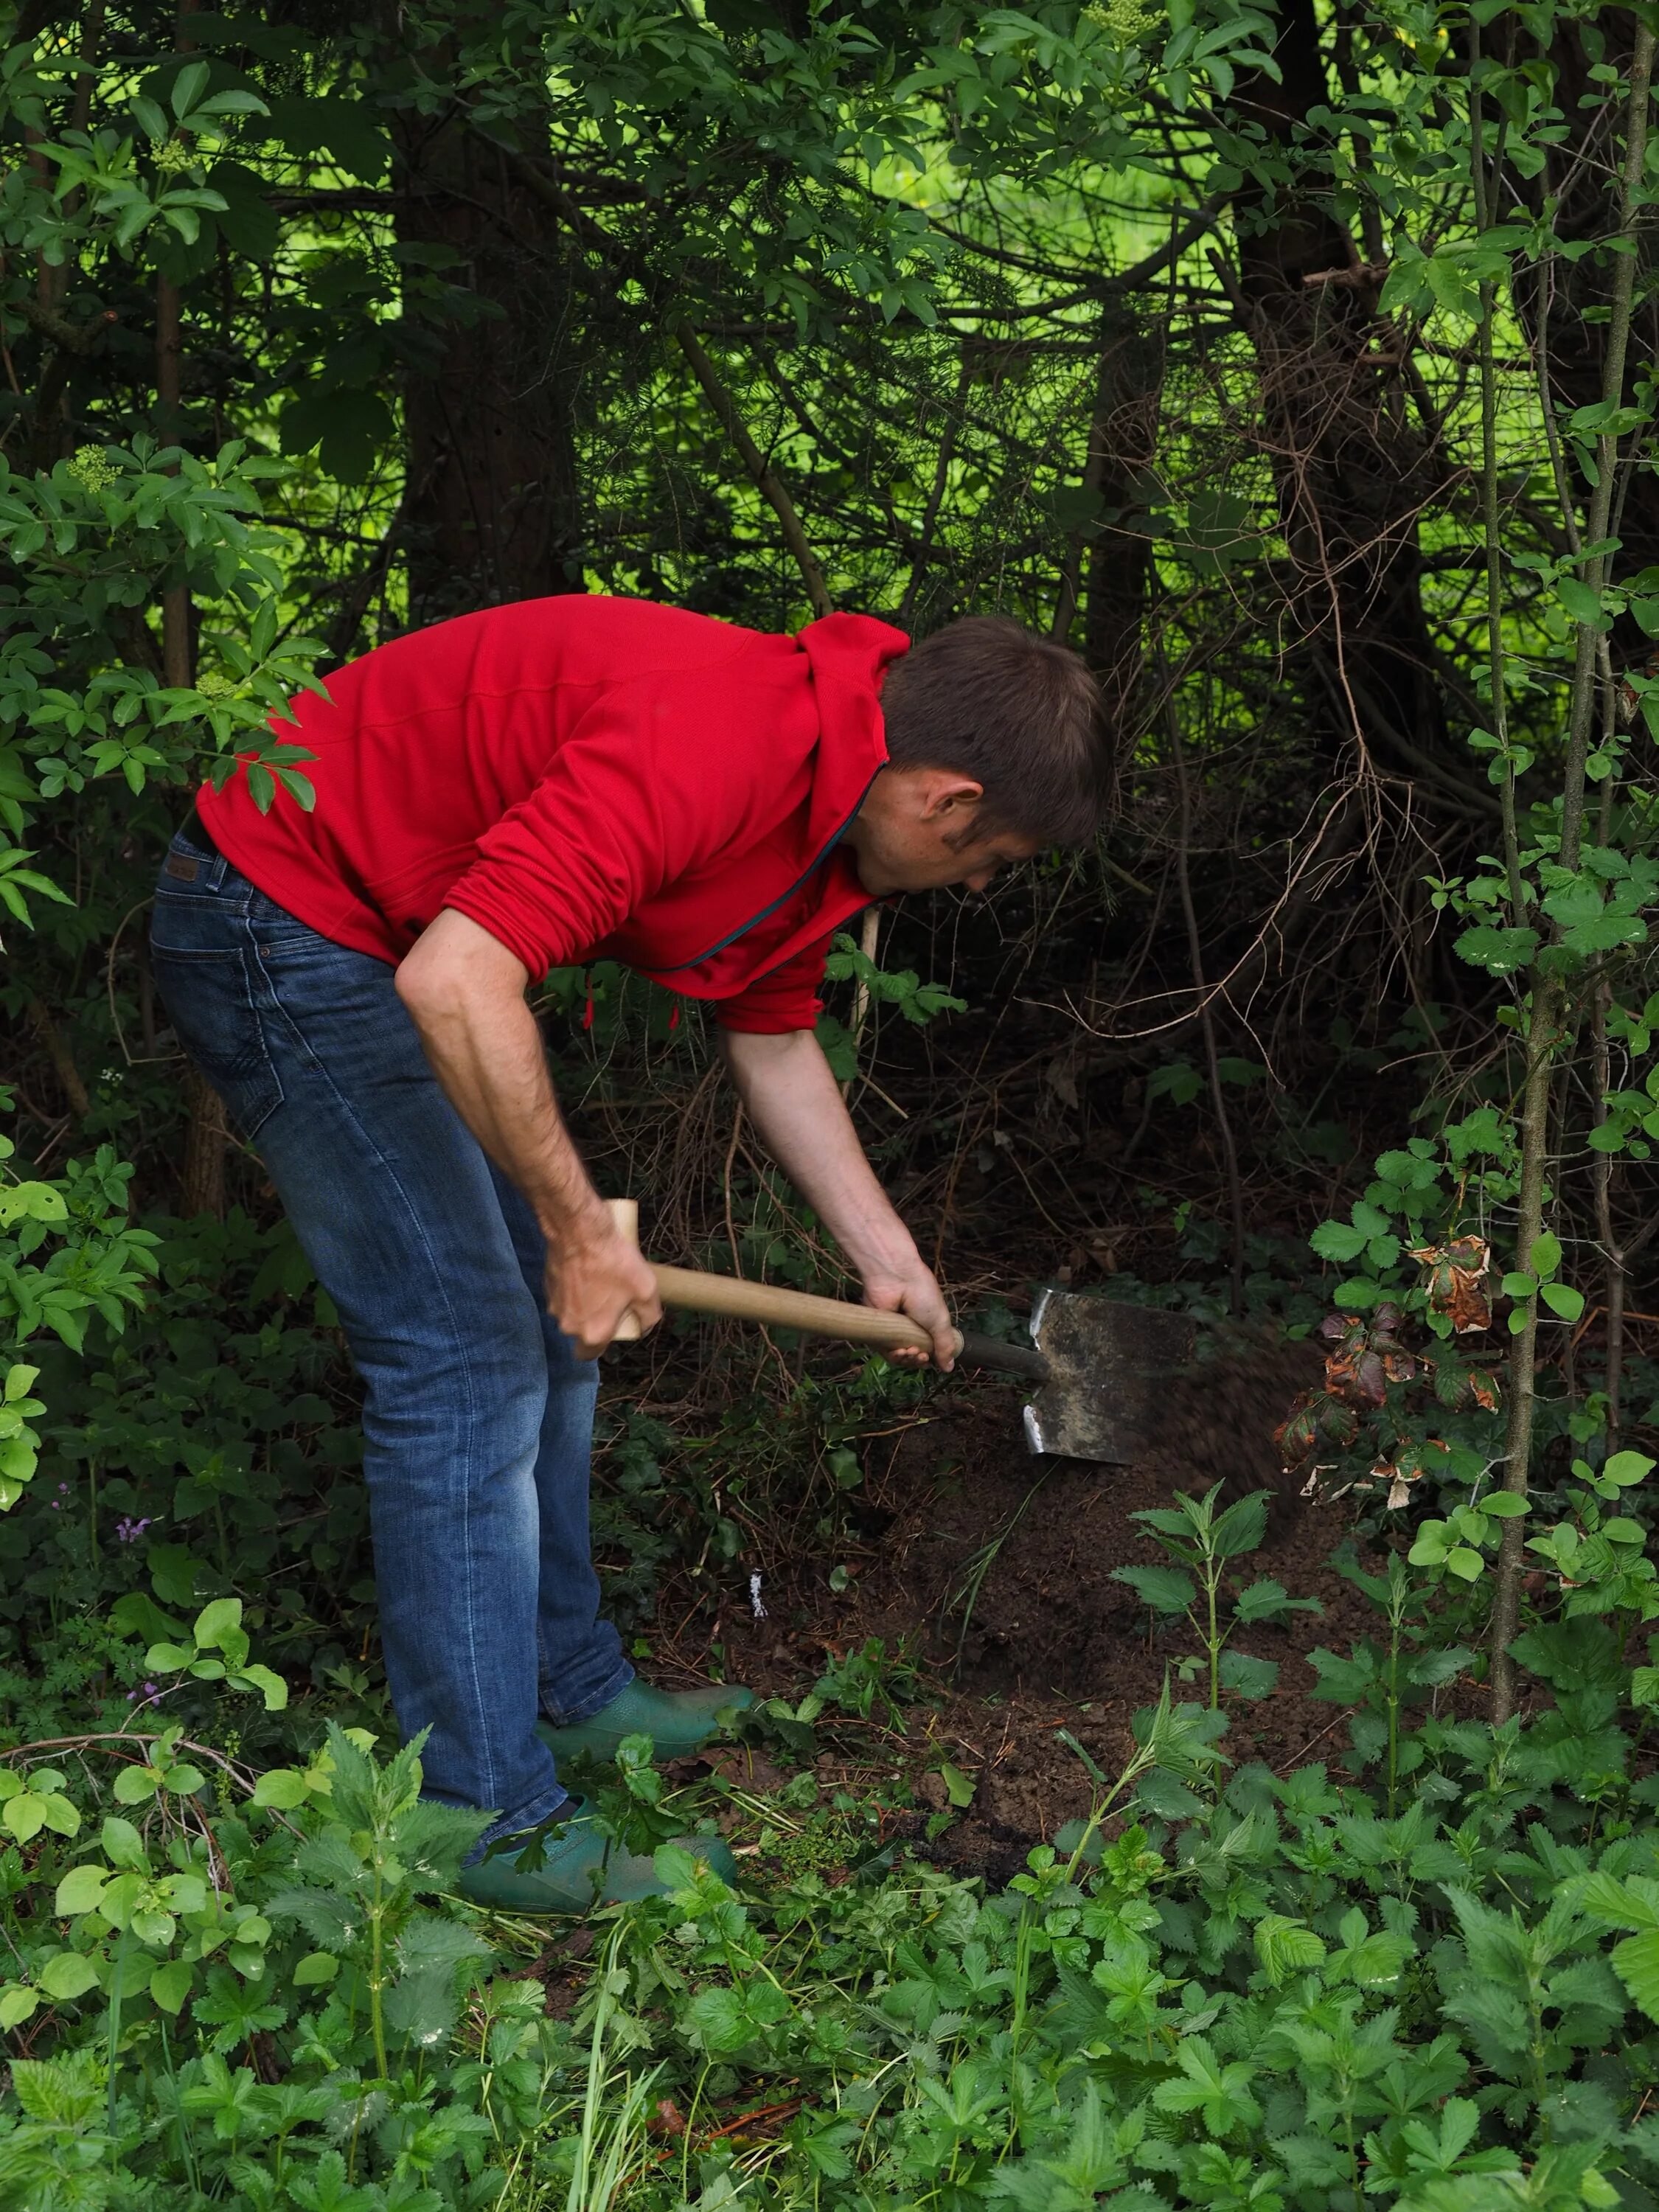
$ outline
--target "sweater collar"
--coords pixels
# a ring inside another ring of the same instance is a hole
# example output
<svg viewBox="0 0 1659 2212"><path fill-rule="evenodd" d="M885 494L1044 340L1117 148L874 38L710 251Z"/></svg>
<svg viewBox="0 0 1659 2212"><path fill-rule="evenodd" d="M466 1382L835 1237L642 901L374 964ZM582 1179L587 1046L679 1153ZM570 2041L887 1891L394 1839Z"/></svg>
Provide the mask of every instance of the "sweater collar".
<svg viewBox="0 0 1659 2212"><path fill-rule="evenodd" d="M901 630L871 616L837 612L815 621L798 634L797 642L806 655L811 676L820 732L808 809L807 841L815 853L826 852L855 814L877 773L889 758L879 701L885 670L908 648L910 641Z"/></svg>

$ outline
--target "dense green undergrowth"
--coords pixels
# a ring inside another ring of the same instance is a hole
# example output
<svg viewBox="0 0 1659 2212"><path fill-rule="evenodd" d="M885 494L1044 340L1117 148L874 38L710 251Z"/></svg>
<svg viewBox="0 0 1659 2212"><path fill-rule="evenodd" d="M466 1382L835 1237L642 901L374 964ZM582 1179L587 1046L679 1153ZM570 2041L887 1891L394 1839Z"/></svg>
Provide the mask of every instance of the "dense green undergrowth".
<svg viewBox="0 0 1659 2212"><path fill-rule="evenodd" d="M1416 2212L1652 2204L1659 2195L1659 2118L1645 2116L1659 2063L1659 1796L1616 1627L1588 1619L1532 1631L1524 1656L1554 1695L1534 1720L1493 1729L1445 1695L1468 1654L1410 1644L1380 1616L1378 1639L1322 1660L1322 1693L1352 1706L1346 1757L1282 1775L1225 1760L1225 1713L1164 1703L1137 1720L1138 1757L1001 1894L857 1838L858 1820L817 1812L811 1767L774 1807L720 1786L673 1800L635 1745L606 1802L618 1832L635 1843L723 1808L753 1846L737 1894L665 1843L671 1898L595 1916L585 1970L526 1923L493 1923L446 1894L478 1820L420 1799L416 1752L385 1758L335 1725L301 1763L253 1774L161 1713L11 1758L0 1867L10 1961L0 2014L13 2033L12 2098L0 2132L0 2203L39 2212L111 2205L421 2212L492 2204L884 2208L1009 2203L1040 2211L1398 2205ZM146 1662L218 1711L232 1688L281 1705L280 1681L249 1666L237 1607L220 1601ZM840 1853L780 1850L813 1824ZM761 1719L781 1759L793 1735Z"/></svg>

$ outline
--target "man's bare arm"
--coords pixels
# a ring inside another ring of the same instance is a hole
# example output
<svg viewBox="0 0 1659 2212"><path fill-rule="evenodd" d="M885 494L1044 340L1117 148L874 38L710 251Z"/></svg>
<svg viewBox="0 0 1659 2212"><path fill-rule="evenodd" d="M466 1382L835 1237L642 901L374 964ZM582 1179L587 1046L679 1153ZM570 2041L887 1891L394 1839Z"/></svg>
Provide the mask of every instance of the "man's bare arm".
<svg viewBox="0 0 1659 2212"><path fill-rule="evenodd" d="M870 1166L830 1066L812 1032L805 1030L774 1036L726 1032L722 1042L733 1080L764 1143L831 1233L860 1274L867 1304L886 1310L902 1311L919 1322L934 1340L936 1362L948 1370L955 1355L952 1324L939 1286Z"/></svg>
<svg viewBox="0 0 1659 2212"><path fill-rule="evenodd" d="M537 1024L524 998L528 973L515 955L473 921L447 908L432 921L396 972L396 986L444 1091L480 1145L525 1194L536 1213L547 1244L546 1303L549 1310L583 1356L592 1357L611 1341L623 1315L631 1309L647 1326L661 1317L653 1278L636 1250L617 1234L562 1121Z"/></svg>

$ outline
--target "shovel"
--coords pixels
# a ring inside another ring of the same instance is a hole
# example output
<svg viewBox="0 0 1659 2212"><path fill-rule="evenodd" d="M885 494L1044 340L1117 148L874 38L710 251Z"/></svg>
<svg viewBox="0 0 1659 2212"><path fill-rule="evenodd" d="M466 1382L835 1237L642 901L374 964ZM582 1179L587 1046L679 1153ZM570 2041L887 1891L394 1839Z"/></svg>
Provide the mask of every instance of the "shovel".
<svg viewBox="0 0 1659 2212"><path fill-rule="evenodd" d="M974 1332L957 1332L957 1357L975 1366L1014 1375L1038 1386L1023 1417L1030 1450L1127 1466L1152 1451L1171 1385L1192 1359L1194 1330L1189 1318L1049 1286L1041 1292L1030 1319L1030 1346L1014 1344ZM665 1309L770 1323L889 1352L933 1348L925 1332L909 1316L736 1278L652 1264L659 1297ZM617 1227L632 1243L638 1244L636 1201L608 1201ZM618 1340L640 1335L640 1324L630 1315L618 1332Z"/></svg>

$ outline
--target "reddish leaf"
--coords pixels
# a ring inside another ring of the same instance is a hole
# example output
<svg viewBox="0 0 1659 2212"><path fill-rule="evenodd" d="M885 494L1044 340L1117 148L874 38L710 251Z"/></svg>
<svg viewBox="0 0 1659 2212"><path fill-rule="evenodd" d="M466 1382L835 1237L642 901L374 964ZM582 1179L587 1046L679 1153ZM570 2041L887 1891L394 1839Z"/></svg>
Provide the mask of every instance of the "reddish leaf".
<svg viewBox="0 0 1659 2212"><path fill-rule="evenodd" d="M1458 1334L1490 1328L1492 1313L1483 1285L1490 1267L1490 1249L1484 1239L1474 1236L1457 1238L1443 1245L1412 1249L1410 1255L1424 1271L1420 1284L1433 1310L1449 1315Z"/></svg>

